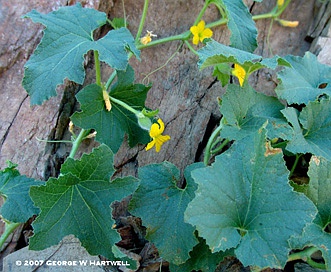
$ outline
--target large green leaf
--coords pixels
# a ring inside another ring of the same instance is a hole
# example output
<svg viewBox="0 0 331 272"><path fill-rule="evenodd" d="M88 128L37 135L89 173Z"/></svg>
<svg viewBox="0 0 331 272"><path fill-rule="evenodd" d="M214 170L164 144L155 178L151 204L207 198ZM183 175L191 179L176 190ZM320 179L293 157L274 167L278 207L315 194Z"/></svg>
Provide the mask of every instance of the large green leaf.
<svg viewBox="0 0 331 272"><path fill-rule="evenodd" d="M147 231L146 238L155 244L158 249L161 256L169 262L178 265L185 262L190 257L189 253L198 242L194 234L195 228L184 222L184 212L188 204L193 198L196 185L190 176L191 170L202 166L199 164L195 164L188 167L184 173L187 184L184 189L178 188L176 184L180 177L179 170L172 164L168 162L164 162L160 164L153 164L139 168L138 174L141 181L138 189L133 195L130 205L130 212L136 216L138 216L142 219L143 225L147 227Z"/></svg>
<svg viewBox="0 0 331 272"><path fill-rule="evenodd" d="M242 0L209 0L210 3L214 3L217 7L222 7L226 13L228 20L227 24L229 29L231 32L230 42L231 40L231 46L245 51L252 52L256 49L257 45L257 31L255 23L247 7Z"/></svg>
<svg viewBox="0 0 331 272"><path fill-rule="evenodd" d="M315 101L320 95L324 94L331 95L331 67L319 63L315 55L309 52L307 52L304 57L292 56L286 56L285 59L291 64L292 68L287 67L278 73L278 78L282 81L275 90L280 99L285 99L290 104L308 104L309 101Z"/></svg>
<svg viewBox="0 0 331 272"><path fill-rule="evenodd" d="M15 165L12 164L0 172L0 194L5 200L4 204L1 206L0 211L1 217L11 222L19 223L23 223L27 221L30 217L39 213L39 209L34 206L29 194L30 187L43 184L43 182L32 179L22 175L21 176Z"/></svg>
<svg viewBox="0 0 331 272"><path fill-rule="evenodd" d="M34 10L29 13L25 16L31 18L34 22L41 23L46 26L43 39L33 54L25 65L25 73L23 81L23 85L31 97L31 104L40 104L51 97L56 95L56 89L57 85L62 84L65 78L66 78L82 85L85 77L84 64L84 56L90 50L98 50L100 60L105 62L116 69L125 70L128 62L128 57L127 50L131 50L138 57L140 52L135 48L134 39L128 30L125 28L110 31L100 40L94 41L93 36L93 31L107 22L106 14L93 9L83 8L78 4L74 6L62 7L56 11L46 14L42 14Z"/></svg>
<svg viewBox="0 0 331 272"><path fill-rule="evenodd" d="M85 129L94 129L97 131L96 140L107 145L115 152L117 152L123 141L126 132L128 136L129 145L132 147L138 143L147 143L150 139L148 131L142 129L139 125L136 115L126 109L122 106L113 102L111 110L109 112L105 107L105 103L103 97L103 92L102 88L95 84L87 86L76 95L78 101L80 102L82 111L74 113L71 119L75 125ZM150 88L140 84L133 84L133 75L131 74L132 68L128 68L126 72L118 72L118 82L110 92L110 96L122 101L129 105L137 110L143 110L147 93Z"/></svg>
<svg viewBox="0 0 331 272"><path fill-rule="evenodd" d="M201 271L206 272L214 272L218 264L223 261L226 256L233 256L233 252L231 250L223 252L212 253L209 248L204 239L199 238L199 244L196 245L190 253L190 258L186 262L182 264L177 266L171 263L170 264L170 271L173 272Z"/></svg>
<svg viewBox="0 0 331 272"><path fill-rule="evenodd" d="M234 143L230 150L216 157L215 163L208 167L192 171L192 177L198 184L196 196L189 205L185 213L186 221L196 226L200 236L204 238L213 252L222 251L235 247L235 254L245 267L251 265L261 267L283 268L287 260L287 255L290 249L287 240L293 235L301 233L305 225L314 219L316 212L316 208L304 195L293 191L288 182L288 171L285 166L282 152L270 152L266 147L265 130L261 128L259 132Z"/></svg>
<svg viewBox="0 0 331 272"><path fill-rule="evenodd" d="M292 125L293 129L293 135L286 148L289 151L293 153L311 153L317 156L322 156L331 161L331 105L330 100L322 99L324 100L313 102L309 102L307 106L302 111L300 114L294 109L291 107L281 111Z"/></svg>
<svg viewBox="0 0 331 272"><path fill-rule="evenodd" d="M114 174L113 161L113 153L106 145L102 145L98 148L93 150L90 154L82 156L81 160L77 160L69 159L63 164L59 178L52 178L48 180L45 186L31 187L30 193L31 197L35 204L41 209L41 213L33 223L34 235L30 240L30 249L35 250L41 250L53 245L59 243L64 236L71 234L75 235L91 255L102 255L110 259L116 258L112 252L112 247L121 239L116 230L112 229L113 222L110 205L115 200L119 201L124 197L132 193L136 188L138 183L134 177L127 177L110 181L110 177Z"/></svg>
<svg viewBox="0 0 331 272"><path fill-rule="evenodd" d="M292 131L287 121L282 114L281 111L284 107L277 98L264 95L253 90L249 85L245 85L244 88L233 84L230 84L222 98L222 103L220 109L225 119L226 124L221 131L221 137L236 140L243 138L250 134L255 133L261 128L261 126L267 122L268 138L274 138L276 137L286 139L291 135Z"/></svg>

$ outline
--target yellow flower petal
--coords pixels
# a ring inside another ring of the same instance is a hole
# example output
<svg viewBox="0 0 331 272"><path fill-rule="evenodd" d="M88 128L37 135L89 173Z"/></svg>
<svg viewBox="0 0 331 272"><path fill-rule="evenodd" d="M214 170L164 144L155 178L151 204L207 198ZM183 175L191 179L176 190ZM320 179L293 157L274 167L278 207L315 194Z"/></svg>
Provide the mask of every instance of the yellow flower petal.
<svg viewBox="0 0 331 272"><path fill-rule="evenodd" d="M198 45L199 43L200 38L199 37L198 35L194 35L193 40L192 41L194 45Z"/></svg>
<svg viewBox="0 0 331 272"><path fill-rule="evenodd" d="M145 149L147 151L152 148L155 144L155 140L153 140L149 143L148 143Z"/></svg>
<svg viewBox="0 0 331 272"><path fill-rule="evenodd" d="M246 76L246 72L243 67L242 68L239 64L235 64L234 67L233 71L232 69L232 74L238 78L240 86L243 86L243 84L245 80Z"/></svg>
<svg viewBox="0 0 331 272"><path fill-rule="evenodd" d="M197 29L199 33L203 32L203 31L205 28L205 22L202 20L198 23L197 28Z"/></svg>
<svg viewBox="0 0 331 272"><path fill-rule="evenodd" d="M167 141L170 140L170 136L168 135L159 135L155 140L156 152L159 152L161 150L161 146Z"/></svg>
<svg viewBox="0 0 331 272"><path fill-rule="evenodd" d="M200 40L202 43L204 39L207 38L211 38L213 34L212 30L208 28L206 28L206 30L205 28L201 34L200 39Z"/></svg>
<svg viewBox="0 0 331 272"><path fill-rule="evenodd" d="M192 26L190 29L191 33L194 35L198 35L199 31L198 33L198 27L196 26Z"/></svg>

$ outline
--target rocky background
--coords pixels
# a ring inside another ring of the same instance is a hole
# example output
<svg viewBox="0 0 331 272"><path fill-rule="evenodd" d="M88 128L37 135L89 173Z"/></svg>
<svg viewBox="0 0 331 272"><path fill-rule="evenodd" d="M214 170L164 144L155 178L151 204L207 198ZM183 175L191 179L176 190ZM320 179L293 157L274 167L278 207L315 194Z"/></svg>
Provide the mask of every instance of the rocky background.
<svg viewBox="0 0 331 272"><path fill-rule="evenodd" d="M61 165L68 155L70 150L69 144L47 143L36 139L56 140L71 139L68 130L69 117L78 107L74 95L83 87L69 82L58 87L58 96L52 98L41 106L30 106L30 99L21 85L24 71L24 65L41 39L43 27L33 23L28 19L22 19L23 15L34 9L44 13L48 13L62 6L74 4L79 1L68 1L62 0L52 1L38 0L22 1L16 0L8 1L0 0L0 169L6 168L6 159L18 164L18 169L22 174L38 179L45 180L58 174ZM123 144L115 159L117 175L136 175L138 167L151 163L169 161L182 170L187 165L201 160L206 142L213 130L217 125L221 115L218 109L217 98L225 91L211 74L211 70L207 69L200 72L197 66L197 58L185 47L179 48L180 42L173 42L142 50L141 62L132 59L131 64L135 69L137 82L150 82L154 84L149 92L146 106L160 110L159 115L166 124L166 134L171 135L171 141L166 143L159 154L152 151L146 152L143 145L129 149L127 143ZM318 55L320 62L331 65L331 31L330 27L331 1L322 2L315 0L293 0L281 17L290 20L298 20L301 24L296 28L285 28L274 23L269 36L270 20L257 21L259 48L254 52L265 57L290 54L303 56L304 52L309 50ZM180 33L189 29L203 4L203 0L152 0L150 4L143 34L147 30L152 31L161 38ZM81 2L83 6L96 8L108 14L109 18L123 17L123 6L120 0L86 0ZM265 69L257 72L250 80L257 90L271 95L278 82L273 71ZM136 35L144 0L124 0L125 11L131 32ZM269 11L275 6L276 0L266 1L259 3L246 0L252 14L261 14ZM22 233L27 227L19 229L9 240L2 252L2 258L16 249L22 238ZM224 26L214 28L214 39L222 43L229 44L229 34ZM203 19L208 23L219 17L216 7L209 7ZM91 83L94 77L93 59L88 57L86 84ZM97 144L91 140L84 142L80 152L89 151ZM111 71L104 66L102 79L106 80ZM167 65L161 69L157 69L163 65L173 56ZM102 29L98 35L102 35L108 29Z"/></svg>

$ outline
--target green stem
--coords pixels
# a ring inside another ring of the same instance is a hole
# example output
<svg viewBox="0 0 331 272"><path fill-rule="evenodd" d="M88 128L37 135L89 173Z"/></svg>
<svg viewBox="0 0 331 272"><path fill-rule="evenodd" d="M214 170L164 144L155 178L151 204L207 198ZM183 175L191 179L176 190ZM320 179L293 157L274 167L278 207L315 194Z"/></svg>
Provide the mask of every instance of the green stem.
<svg viewBox="0 0 331 272"><path fill-rule="evenodd" d="M184 41L184 42L190 38L191 33L189 30L180 34L171 36L164 38L152 41L149 43L145 45L141 44L138 44L137 47L139 50L142 49L154 46L168 42L175 41L179 41L177 40ZM210 28L226 24L227 23L227 19L220 19L220 20L210 23L205 26L206 28Z"/></svg>
<svg viewBox="0 0 331 272"><path fill-rule="evenodd" d="M74 141L69 155L69 158L74 158L75 154L76 154L81 143L84 139L86 136L87 135L89 134L90 130L88 130L82 129L77 137Z"/></svg>
<svg viewBox="0 0 331 272"><path fill-rule="evenodd" d="M213 143L215 139L218 135L222 129L223 127L223 125L222 120L218 128L215 129L211 135L207 143L205 152L204 157L204 164L207 166L209 162L211 155L211 148Z"/></svg>
<svg viewBox="0 0 331 272"><path fill-rule="evenodd" d="M229 139L225 139L221 144L222 145L218 146L216 149L212 149L211 147L211 154L215 154L222 150L230 141Z"/></svg>
<svg viewBox="0 0 331 272"><path fill-rule="evenodd" d="M189 40L186 40L184 41L187 46L191 51L192 52L196 55L198 55L197 51L196 51L188 41Z"/></svg>
<svg viewBox="0 0 331 272"><path fill-rule="evenodd" d="M289 177L291 178L295 170L295 168L296 168L300 158L302 155L303 154L296 154L296 157L293 165L290 172Z"/></svg>
<svg viewBox="0 0 331 272"><path fill-rule="evenodd" d="M311 255L320 250L315 247L309 247L299 252L298 252L290 254L287 261L290 262L288 261L302 260L306 262L311 266L315 268L322 269L324 269L325 271L326 267L325 264L319 263L316 262L311 259Z"/></svg>
<svg viewBox="0 0 331 272"><path fill-rule="evenodd" d="M111 101L123 107L129 111L135 114L135 115L139 115L140 111L135 110L135 109L128 105L124 102L115 98L110 96L111 97L109 97Z"/></svg>
<svg viewBox="0 0 331 272"><path fill-rule="evenodd" d="M0 248L2 249L3 246L5 242L11 233L13 233L16 229L21 223L11 223L5 222L5 230L3 234L1 235L0 240Z"/></svg>
<svg viewBox="0 0 331 272"><path fill-rule="evenodd" d="M207 2L206 0L205 3L203 7L200 11L200 12L197 17L193 25L197 25L200 21L206 10L209 4L208 0Z"/></svg>
<svg viewBox="0 0 331 272"><path fill-rule="evenodd" d="M141 36L145 21L148 9L149 0L145 0L144 3L144 5L142 15L139 26L137 32L135 41L137 42L135 43L138 43Z"/></svg>
<svg viewBox="0 0 331 272"><path fill-rule="evenodd" d="M115 69L109 78L105 85L105 90L108 90L111 84L115 78L117 74L116 70Z"/></svg>
<svg viewBox="0 0 331 272"><path fill-rule="evenodd" d="M306 263L307 261L307 265L308 263L311 267L319 269L326 270L326 265L322 263L318 263L314 261L309 257L308 256Z"/></svg>
<svg viewBox="0 0 331 272"><path fill-rule="evenodd" d="M94 50L94 59L95 63L96 79L96 84L101 87L101 70L100 65L99 54L97 50Z"/></svg>

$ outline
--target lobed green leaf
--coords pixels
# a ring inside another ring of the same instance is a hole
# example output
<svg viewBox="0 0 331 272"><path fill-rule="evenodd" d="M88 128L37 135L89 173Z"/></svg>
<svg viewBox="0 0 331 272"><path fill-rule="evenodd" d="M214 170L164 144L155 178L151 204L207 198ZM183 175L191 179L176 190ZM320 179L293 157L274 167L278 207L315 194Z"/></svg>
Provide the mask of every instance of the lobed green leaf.
<svg viewBox="0 0 331 272"><path fill-rule="evenodd" d="M81 160L68 159L61 168L61 175L57 178L50 178L44 186L32 187L30 191L31 197L35 204L40 208L41 212L33 224L34 234L31 238L29 247L33 250L41 250L56 244L60 242L63 237L72 234L76 236L91 255L102 255L110 259L115 259L112 249L120 239L120 237L116 230L112 229L112 215L110 205L113 201L119 201L124 197L132 193L136 188L138 184L137 180L132 177L127 177L110 181L110 177L114 174L113 161L113 153L106 145L102 145L91 152L82 156Z"/></svg>
<svg viewBox="0 0 331 272"><path fill-rule="evenodd" d="M182 264L177 266L171 263L170 264L170 271L175 272L199 271L210 272L214 272L218 264L223 261L224 258L228 256L233 256L233 251L229 250L230 251L222 252L212 253L209 248L206 244L205 240L199 237L199 242L193 249L190 253L190 258L186 262Z"/></svg>
<svg viewBox="0 0 331 272"><path fill-rule="evenodd" d="M144 130L139 126L137 118L135 114L129 111L122 106L112 102L112 107L109 112L105 107L105 103L103 97L103 92L102 88L95 84L87 86L79 92L76 96L81 106L81 112L77 112L72 115L71 119L75 125L85 129L94 129L97 131L96 140L109 146L113 152L117 152L123 141L125 133L127 133L130 147L132 147L139 143L147 143L150 139L148 131ZM132 68L129 66L126 72L118 71L118 82L113 87L109 94L113 97L124 102L137 110L143 110L147 93L150 87L139 84L132 84L134 78Z"/></svg>
<svg viewBox="0 0 331 272"><path fill-rule="evenodd" d="M282 152L269 152L266 147L265 130L261 128L259 132L236 142L228 151L216 157L215 163L208 167L192 171L192 177L198 184L195 198L189 204L185 214L186 221L195 226L200 234L206 241L212 252L223 251L230 248L235 248L235 253L238 259L246 266L252 265L260 267L283 268L287 260L287 255L290 249L288 239L293 235L301 233L305 225L313 220L316 213L316 209L312 202L302 194L295 192L288 183L288 171L284 163Z"/></svg>
<svg viewBox="0 0 331 272"><path fill-rule="evenodd" d="M0 195L4 200L4 204L1 206L0 211L1 217L11 222L18 223L24 223L30 218L34 215L39 214L39 209L34 206L29 194L30 187L43 184L43 182L32 179L20 174L15 165L13 163L0 172Z"/></svg>
<svg viewBox="0 0 331 272"><path fill-rule="evenodd" d="M256 49L257 45L257 34L258 34L254 20L253 21L252 16L247 7L242 0L209 0L210 3L213 3L217 6L223 8L227 16L228 21L227 24L228 27L231 32L231 36L230 39L232 47L247 51L252 52Z"/></svg>
<svg viewBox="0 0 331 272"><path fill-rule="evenodd" d="M291 68L287 67L278 73L278 77L281 82L276 89L277 96L281 99L285 99L288 104L307 104L311 101L315 101L320 95L326 94L330 96L331 92L331 67L319 63L315 55L307 51L304 57L294 56L289 55L285 57L285 60L291 64Z"/></svg>
<svg viewBox="0 0 331 272"><path fill-rule="evenodd" d="M296 109L290 107L282 110L282 112L292 126L292 136L286 147L287 150L293 153L311 153L317 156L322 156L330 161L331 159L331 104L329 99L322 99L321 101L309 102L300 114Z"/></svg>
<svg viewBox="0 0 331 272"><path fill-rule="evenodd" d="M194 164L185 169L186 186L184 189L178 188L176 184L179 179L179 170L172 164L168 162L164 162L160 164L152 164L139 168L138 174L141 181L138 189L133 195L129 208L130 212L136 216L140 217L147 228L146 238L156 245L161 256L167 261L176 265L182 264L190 257L189 253L198 242L194 234L195 228L184 222L184 212L188 204L194 197L194 193L196 186L189 173L194 169L201 167L201 164Z"/></svg>
<svg viewBox="0 0 331 272"><path fill-rule="evenodd" d="M268 96L257 92L248 85L245 85L243 88L237 85L230 84L227 89L226 93L223 95L220 110L226 123L221 132L222 138L227 138L233 140L238 140L255 133L266 123L267 133L269 138L277 138L288 139L292 134L292 130L287 121L282 114L281 111L284 107L277 98Z"/></svg>
<svg viewBox="0 0 331 272"><path fill-rule="evenodd" d="M44 100L56 95L56 87L64 82L66 78L77 83L82 84L85 78L84 63L84 57L90 49L99 51L100 60L105 62L115 69L125 70L128 63L128 50L132 51L138 57L140 52L135 48L134 39L130 33L126 28L109 31L106 36L94 42L93 35L93 31L107 23L106 14L93 9L82 8L80 4L76 4L78 5L59 8L58 10L47 14L42 14L34 10L28 13L25 17L31 18L34 22L41 23L45 26L43 38L31 57L26 63L24 77L22 82L23 86L31 97L31 104L42 104Z"/></svg>

